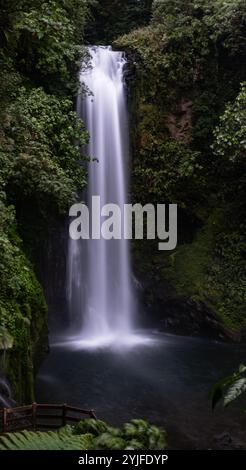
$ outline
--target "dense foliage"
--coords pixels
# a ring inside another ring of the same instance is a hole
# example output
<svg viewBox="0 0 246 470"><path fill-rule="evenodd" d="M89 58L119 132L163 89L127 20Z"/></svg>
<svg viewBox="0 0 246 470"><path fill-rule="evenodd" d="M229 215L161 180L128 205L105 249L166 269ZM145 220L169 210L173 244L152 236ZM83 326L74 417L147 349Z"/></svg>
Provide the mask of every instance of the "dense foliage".
<svg viewBox="0 0 246 470"><path fill-rule="evenodd" d="M179 245L175 253L156 253L156 244L138 245L135 251L137 270L152 279L158 292L166 292L166 280L170 284L172 296L193 301L210 309L228 333L235 331L238 338L245 332L245 274L243 261L245 224L244 214L245 208L246 87L246 6L244 0L58 0L0 0L0 269L0 350L7 350L6 368L16 397L19 401L31 400L33 388L33 353L47 346L46 306L41 286L38 280L37 253L41 258L48 237L75 197L78 189L82 190L86 183L82 149L89 137L82 121L78 120L74 111L75 98L78 91L78 71L80 66L87 67L89 59L85 44L114 42L116 48L123 48L129 55L128 79L133 162L132 169L132 198L134 202L179 203ZM153 290L149 303L158 297Z"/></svg>
<svg viewBox="0 0 246 470"><path fill-rule="evenodd" d="M163 450L166 446L166 435L163 430L142 420L134 420L125 424L121 429L112 427L101 421L89 419L80 422L75 427L67 426L56 432L37 433L24 431L24 432L13 434L8 434L0 437L0 450Z"/></svg>
<svg viewBox="0 0 246 470"><path fill-rule="evenodd" d="M33 264L50 232L75 198L77 188L82 189L86 182L84 167L81 163L81 150L88 140L88 135L82 122L78 120L74 108L74 101L78 88L77 73L81 63L86 67L88 62L88 55L83 45L83 35L93 1L67 0L23 0L17 1L11 0L7 2L1 0L0 69L0 206L1 212L0 235L1 252L0 257L1 270L0 281L0 329L1 333L0 350L4 348L9 349L5 366L16 397L19 401L31 400L33 392L33 352L39 355L47 346L46 303Z"/></svg>
<svg viewBox="0 0 246 470"><path fill-rule="evenodd" d="M144 249L148 251L148 261L140 247L136 247L136 263L139 267L144 261L143 272L149 271L155 277L159 292L167 279L178 295L206 305L216 314L217 319L225 325L226 329L244 332L245 322L244 304L245 300L245 272L243 263L245 223L245 146L246 141L245 112L245 88L246 68L244 59L246 51L246 0L223 1L191 0L185 2L177 0L154 0L151 24L116 40L116 45L127 50L132 65L128 72L128 78L131 91L130 100L131 105L133 153L134 157L133 172L133 195L135 202L166 202L178 203L180 212L179 247L174 253L159 256L144 245Z"/></svg>
<svg viewBox="0 0 246 470"><path fill-rule="evenodd" d="M88 24L87 31L87 39L92 44L111 44L114 39L121 35L129 32L137 28L148 24L151 14L151 7L154 0L97 0L92 8L92 12L94 19L91 23Z"/></svg>

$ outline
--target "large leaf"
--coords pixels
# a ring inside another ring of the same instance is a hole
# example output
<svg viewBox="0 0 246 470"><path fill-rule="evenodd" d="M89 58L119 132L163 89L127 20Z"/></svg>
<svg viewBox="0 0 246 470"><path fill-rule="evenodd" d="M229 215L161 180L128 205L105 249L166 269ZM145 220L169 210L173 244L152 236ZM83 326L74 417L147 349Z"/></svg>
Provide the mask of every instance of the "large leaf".
<svg viewBox="0 0 246 470"><path fill-rule="evenodd" d="M157 427L150 424L143 420L136 420L136 419L124 425L123 430L123 435L124 439L128 442L127 448L133 448L138 449L140 448L154 450L161 450L165 448L166 442L166 433L161 429Z"/></svg>
<svg viewBox="0 0 246 470"><path fill-rule="evenodd" d="M126 441L120 437L116 437L110 433L108 432L107 432L102 434L95 439L93 443L93 448L96 450L124 450L126 446Z"/></svg>
<svg viewBox="0 0 246 470"><path fill-rule="evenodd" d="M212 388L210 392L209 396L212 401L212 408L214 409L218 402L222 400L225 407L229 405L233 401L246 391L246 379L243 375L246 371L246 366L243 364L241 364L237 372L230 376L222 379L217 382Z"/></svg>
<svg viewBox="0 0 246 470"><path fill-rule="evenodd" d="M94 435L94 436L98 436L108 430L108 426L102 421L94 419L85 419L77 424L74 429L73 433L77 435L85 434L86 433L90 433Z"/></svg>
<svg viewBox="0 0 246 470"><path fill-rule="evenodd" d="M231 386L230 386L225 395L224 400L224 406L227 406L233 401L239 397L245 392L246 392L246 378L240 378L236 380L235 381Z"/></svg>
<svg viewBox="0 0 246 470"><path fill-rule="evenodd" d="M223 399L224 393L225 388L231 385L239 378L239 374L234 374L231 376L227 377L220 380L216 383L215 384L210 391L209 396L212 402L212 409L214 409L219 402Z"/></svg>

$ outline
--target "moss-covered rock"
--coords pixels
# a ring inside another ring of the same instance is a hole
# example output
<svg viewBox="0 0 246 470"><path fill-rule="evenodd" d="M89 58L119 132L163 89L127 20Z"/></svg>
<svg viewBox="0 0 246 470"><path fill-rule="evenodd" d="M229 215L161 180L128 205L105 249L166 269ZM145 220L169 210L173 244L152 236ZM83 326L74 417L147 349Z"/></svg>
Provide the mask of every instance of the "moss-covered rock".
<svg viewBox="0 0 246 470"><path fill-rule="evenodd" d="M227 3L222 13L218 2L200 2L198 8L196 2L189 2L189 6L181 2L175 2L176 10L171 0L164 3L155 1L152 21L149 26L135 31L116 40L115 46L127 52L129 65L126 71L131 122L132 160L132 198L135 203L177 203L179 208L178 248L172 253L158 253L156 242L133 242L133 255L135 271L144 288L143 296L150 318L157 316L159 322L173 331L201 334L206 331L238 340L245 337L245 275L243 258L245 225L243 215L243 165L230 157L234 148L233 129L237 129L237 136L245 135L241 123L244 118L243 110L238 110L240 101L236 98L240 89L240 82L246 78L246 69L241 60L245 44L241 43L237 31L245 27L245 22L243 2ZM232 150L226 158L227 148L220 153L221 142ZM236 99L237 105L227 107L225 112L226 103ZM242 138L237 153L242 156ZM232 132L228 139L226 132L229 126ZM218 128L221 114L222 129ZM212 146L216 138L217 147Z"/></svg>
<svg viewBox="0 0 246 470"><path fill-rule="evenodd" d="M34 397L34 364L36 356L44 353L47 348L48 341L47 336L47 308L42 289L37 279L32 266L26 257L21 240L17 235L14 211L1 203L0 246L0 261L1 267L0 282L0 366L2 371L10 382L15 400L20 403L24 403L32 401Z"/></svg>

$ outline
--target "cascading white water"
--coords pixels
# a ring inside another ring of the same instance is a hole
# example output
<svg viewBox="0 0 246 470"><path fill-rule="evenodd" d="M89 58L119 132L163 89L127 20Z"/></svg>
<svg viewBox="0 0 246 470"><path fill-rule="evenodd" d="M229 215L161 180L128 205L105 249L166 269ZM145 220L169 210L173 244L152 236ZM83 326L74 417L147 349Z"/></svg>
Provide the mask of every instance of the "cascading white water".
<svg viewBox="0 0 246 470"><path fill-rule="evenodd" d="M102 344L114 341L125 342L130 342L133 337L134 319L134 308L133 295L131 287L131 274L128 242L122 238L118 240L90 240L82 243L69 240L68 292L71 320L76 329L82 329L81 338L89 344ZM123 69L126 62L123 53L112 51L112 47L94 47L90 49L91 59L91 69L81 73L81 81L92 92L84 100L81 96L78 100L78 115L83 117L90 135L90 142L86 153L97 161L89 163L89 179L87 191L87 204L91 211L91 204L92 196L101 196L101 207L106 204L116 204L122 209L127 200L127 186L128 142L128 125L123 75Z"/></svg>

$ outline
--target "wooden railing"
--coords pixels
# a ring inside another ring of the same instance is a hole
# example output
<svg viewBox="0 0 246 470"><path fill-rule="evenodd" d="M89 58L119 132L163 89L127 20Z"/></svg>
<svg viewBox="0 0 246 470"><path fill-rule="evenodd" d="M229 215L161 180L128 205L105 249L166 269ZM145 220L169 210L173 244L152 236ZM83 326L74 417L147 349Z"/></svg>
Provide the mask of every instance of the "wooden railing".
<svg viewBox="0 0 246 470"><path fill-rule="evenodd" d="M5 408L0 410L0 433L12 432L24 430L44 430L57 429L68 424L76 424L88 415L91 418L97 419L94 410L86 410L70 406L66 404L61 405L45 404L40 404L32 403L34 404L15 408Z"/></svg>

